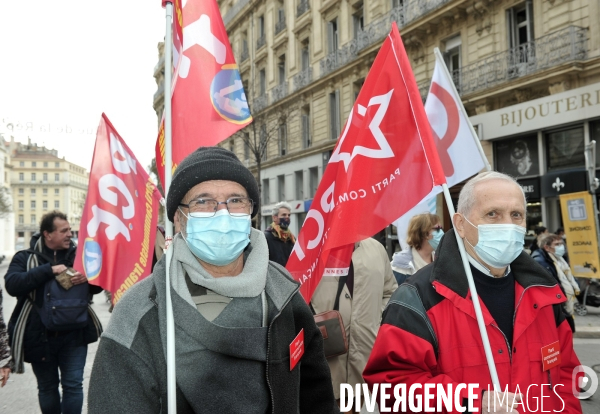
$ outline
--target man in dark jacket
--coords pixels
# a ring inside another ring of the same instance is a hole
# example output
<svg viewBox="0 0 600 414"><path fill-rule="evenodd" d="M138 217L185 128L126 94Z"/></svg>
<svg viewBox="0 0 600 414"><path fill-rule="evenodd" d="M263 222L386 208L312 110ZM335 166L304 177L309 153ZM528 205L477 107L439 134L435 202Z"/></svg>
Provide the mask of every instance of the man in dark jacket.
<svg viewBox="0 0 600 414"><path fill-rule="evenodd" d="M72 238L71 228L64 213L53 211L43 216L40 225L40 233L31 238L30 249L18 252L13 258L5 276L5 288L9 294L18 298L18 302L9 322L9 332L16 373L23 373L23 361L30 362L38 384L38 397L42 413L80 413L83 405L83 374L87 353L87 344L97 340L103 330L96 316L87 305L93 294L101 292L102 288L88 285L86 276L68 269L73 265L76 251ZM76 317L83 320L75 329L70 319L76 316L66 310L63 326L58 323L50 326L55 330L48 329L46 325L45 303L51 288L60 289L56 277L68 271L73 286L65 293L67 300L76 300L80 308ZM62 402L59 390L59 381L62 385Z"/></svg>
<svg viewBox="0 0 600 414"><path fill-rule="evenodd" d="M285 267L292 251L296 240L293 234L289 229L291 212L291 206L285 202L280 202L275 205L272 212L273 223L265 230L265 235L269 250L269 260L273 261Z"/></svg>
<svg viewBox="0 0 600 414"><path fill-rule="evenodd" d="M383 315L381 326L363 376L371 387L377 383L405 384L407 391L414 383L422 386L418 391L422 396L423 383L440 386L447 392L449 383L463 407L470 396L466 389L459 391L458 384L478 384L473 393L478 398L470 400L478 412L507 412L514 400L517 412L526 412L544 399L544 410L581 413L581 404L573 393L572 378L579 361L573 349L572 334L560 306L565 298L556 280L523 251L525 228L526 202L522 188L512 177L493 171L479 174L466 183L459 196L457 212L453 218L454 229L444 235L436 251L436 260L413 275L393 294ZM482 311L485 326L503 395L502 408L491 403L495 395L474 308L454 231L463 239ZM545 358L546 365L542 364L542 356L551 352L555 359Z"/></svg>
<svg viewBox="0 0 600 414"><path fill-rule="evenodd" d="M268 247L263 233L251 228L251 218L259 209L254 201L259 199L258 185L253 175L230 151L217 147L201 147L179 164L168 192L167 217L181 228L169 248L173 250L169 271L172 306L175 323L176 404L178 413L276 413L329 414L336 411L330 374L323 350L323 339L309 308L298 292L299 286L284 268L268 260ZM116 305L110 323L99 344L90 380L88 404L90 414L103 413L164 413L168 405L166 349L166 254L157 263L150 276L131 287Z"/></svg>

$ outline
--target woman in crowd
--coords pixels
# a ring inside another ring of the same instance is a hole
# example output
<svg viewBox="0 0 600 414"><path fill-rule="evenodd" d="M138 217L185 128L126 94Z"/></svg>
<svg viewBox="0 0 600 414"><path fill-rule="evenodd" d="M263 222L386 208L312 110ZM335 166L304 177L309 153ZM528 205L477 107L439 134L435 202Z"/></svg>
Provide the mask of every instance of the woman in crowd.
<svg viewBox="0 0 600 414"><path fill-rule="evenodd" d="M408 277L420 269L433 261L435 251L444 233L440 224L440 220L437 215L429 213L424 213L415 216L410 220L408 228L407 240L408 248L400 252L395 253L391 262L393 273L396 278L398 285L402 284Z"/></svg>
<svg viewBox="0 0 600 414"><path fill-rule="evenodd" d="M565 295L568 301L563 304L563 308L567 316L567 321L571 327L572 331L575 332L575 326L573 317L574 309L574 305L577 301L576 297L580 292L579 286L572 274L569 266L563 258L565 251L565 247L563 238L554 234L547 234L540 239L539 244L540 248L532 253L532 257L549 272L554 276Z"/></svg>

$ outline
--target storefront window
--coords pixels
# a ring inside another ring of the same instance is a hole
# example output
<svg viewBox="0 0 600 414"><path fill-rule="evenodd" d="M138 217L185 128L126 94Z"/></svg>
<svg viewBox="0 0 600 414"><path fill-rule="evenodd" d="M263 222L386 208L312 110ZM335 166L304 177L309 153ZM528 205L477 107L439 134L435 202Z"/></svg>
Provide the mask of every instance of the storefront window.
<svg viewBox="0 0 600 414"><path fill-rule="evenodd" d="M510 175L516 178L539 175L539 161L538 154L537 135L529 135L527 136L504 140L494 142L495 163L497 171Z"/></svg>
<svg viewBox="0 0 600 414"><path fill-rule="evenodd" d="M546 135L547 151L548 170L576 167L582 167L585 165L584 154L584 133L582 127L576 128L549 133Z"/></svg>
<svg viewBox="0 0 600 414"><path fill-rule="evenodd" d="M596 168L600 168L600 119L599 121L595 121L590 123L590 140L595 140L596 142Z"/></svg>

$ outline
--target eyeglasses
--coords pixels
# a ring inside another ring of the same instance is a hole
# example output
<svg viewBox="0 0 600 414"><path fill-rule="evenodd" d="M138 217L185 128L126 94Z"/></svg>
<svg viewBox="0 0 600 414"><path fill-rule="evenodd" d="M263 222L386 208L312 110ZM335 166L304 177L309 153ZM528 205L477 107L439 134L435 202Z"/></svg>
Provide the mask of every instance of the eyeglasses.
<svg viewBox="0 0 600 414"><path fill-rule="evenodd" d="M215 215L219 205L221 204L225 204L229 213L233 215L242 214L250 214L254 203L250 198L234 197L224 201L220 202L214 199L203 198L192 200L187 204L180 203L179 206L188 208L190 213L213 213L209 215L203 214L204 217L211 217Z"/></svg>
<svg viewBox="0 0 600 414"><path fill-rule="evenodd" d="M438 226L435 226L431 229L435 231L443 230L442 226L440 225L436 225Z"/></svg>

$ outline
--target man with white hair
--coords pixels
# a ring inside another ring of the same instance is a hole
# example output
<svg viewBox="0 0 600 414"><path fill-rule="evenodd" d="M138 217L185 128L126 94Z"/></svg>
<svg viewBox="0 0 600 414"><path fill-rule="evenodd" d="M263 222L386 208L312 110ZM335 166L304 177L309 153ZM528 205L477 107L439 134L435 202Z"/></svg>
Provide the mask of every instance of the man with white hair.
<svg viewBox="0 0 600 414"><path fill-rule="evenodd" d="M512 177L496 172L485 172L478 175L465 184L459 196L458 211L453 218L454 228L443 237L436 252L436 260L416 273L394 293L383 315L382 323L363 377L371 387L376 383L406 384L407 391L412 384L432 383L446 387L450 384L460 395L463 406L467 405L468 389L457 390L458 383L478 384L472 404L481 412L521 412L540 409L559 412L582 412L571 382L574 368L580 364L573 348L572 334L561 308L565 298L555 279L523 251L526 220L526 201L522 189ZM494 395L492 383L465 273L458 248L455 230L464 241L501 387L507 395ZM494 403L494 397L504 397L504 403Z"/></svg>
<svg viewBox="0 0 600 414"><path fill-rule="evenodd" d="M294 235L289 229L291 213L291 206L285 202L278 202L272 210L273 223L265 230L265 236L268 244L269 252L269 260L276 262L285 267L294 246L296 240Z"/></svg>

